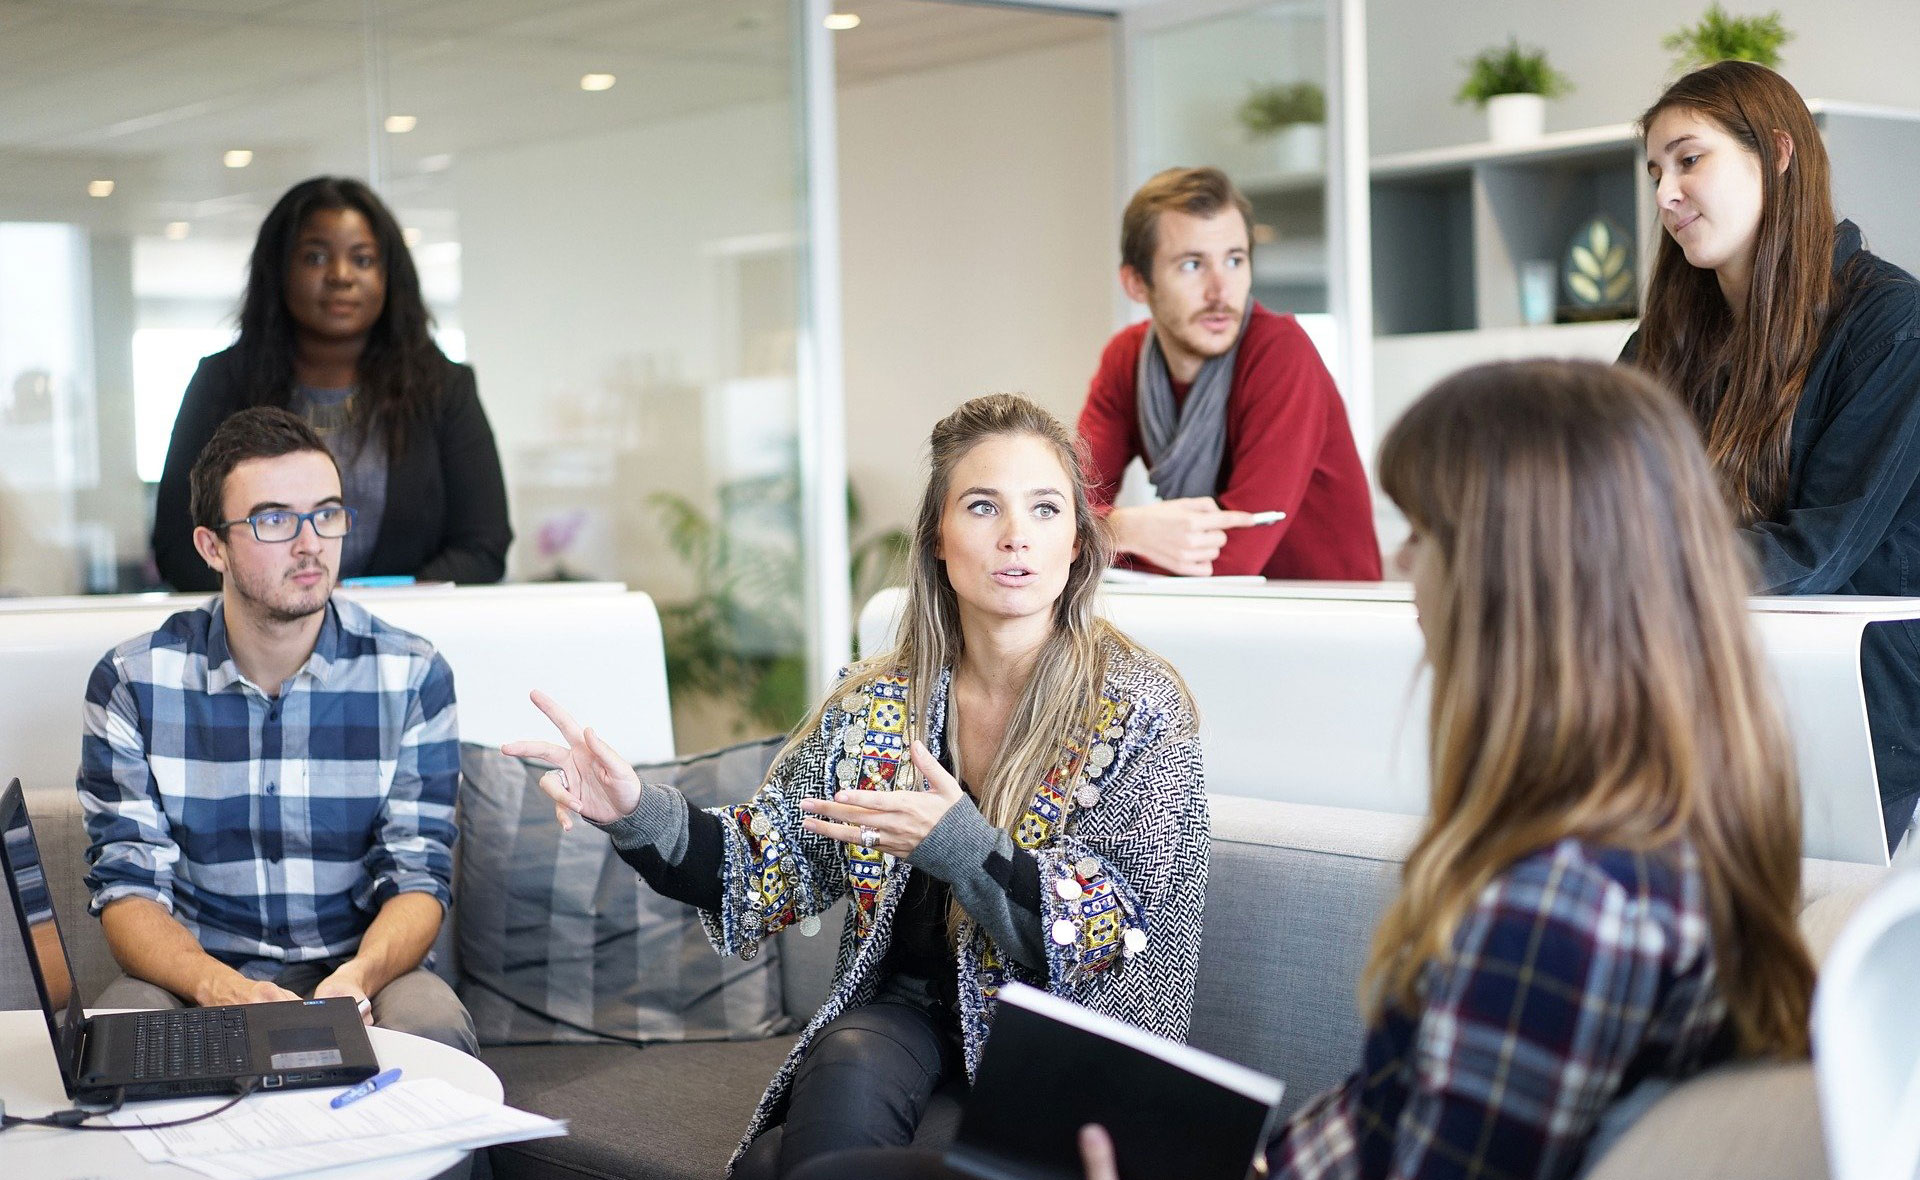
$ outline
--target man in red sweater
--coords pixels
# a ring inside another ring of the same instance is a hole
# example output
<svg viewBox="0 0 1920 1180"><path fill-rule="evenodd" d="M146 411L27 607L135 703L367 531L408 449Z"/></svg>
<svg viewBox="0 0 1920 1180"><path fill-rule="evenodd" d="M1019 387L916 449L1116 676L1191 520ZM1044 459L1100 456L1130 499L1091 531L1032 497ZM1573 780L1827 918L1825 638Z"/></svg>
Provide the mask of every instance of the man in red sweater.
<svg viewBox="0 0 1920 1180"><path fill-rule="evenodd" d="M1275 315L1251 300L1250 204L1217 168L1171 169L1154 176L1133 196L1123 218L1121 281L1130 298L1149 307L1151 320L1122 330L1106 346L1077 425L1090 453L1089 479L1096 506L1107 512L1117 551L1142 568L1183 575L1257 575L1287 579L1380 580L1381 566L1368 485L1339 394L1315 347L1291 315ZM1144 459L1161 500L1141 507L1110 508L1125 469L1136 454ZM1276 523L1261 524L1257 513L1285 513Z"/></svg>

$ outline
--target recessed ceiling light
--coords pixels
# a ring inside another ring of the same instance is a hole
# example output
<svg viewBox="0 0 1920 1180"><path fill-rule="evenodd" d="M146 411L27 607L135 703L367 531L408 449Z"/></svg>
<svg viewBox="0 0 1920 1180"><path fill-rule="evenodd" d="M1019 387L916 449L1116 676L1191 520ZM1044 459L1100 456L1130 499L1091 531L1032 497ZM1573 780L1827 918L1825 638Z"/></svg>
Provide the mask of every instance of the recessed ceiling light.
<svg viewBox="0 0 1920 1180"><path fill-rule="evenodd" d="M856 13L831 13L824 18L824 24L827 29L835 31L844 31L853 29L859 26L862 20Z"/></svg>
<svg viewBox="0 0 1920 1180"><path fill-rule="evenodd" d="M451 167L453 159L451 154L441 153L422 157L418 161L418 169L424 173L436 173L444 171Z"/></svg>
<svg viewBox="0 0 1920 1180"><path fill-rule="evenodd" d="M190 230L190 223L185 221L168 222L164 229L164 235L168 240L177 241L183 240L188 237Z"/></svg>
<svg viewBox="0 0 1920 1180"><path fill-rule="evenodd" d="M105 198L111 196L115 189L115 181L108 179L91 180L87 186L88 195L95 198Z"/></svg>
<svg viewBox="0 0 1920 1180"><path fill-rule="evenodd" d="M388 115L384 121L384 127L387 132L393 134L402 134L410 132L416 128L418 120L416 116L402 114Z"/></svg>
<svg viewBox="0 0 1920 1180"><path fill-rule="evenodd" d="M423 240L423 232L417 227L408 226L403 228L402 234L404 243L410 248L417 248Z"/></svg>
<svg viewBox="0 0 1920 1180"><path fill-rule="evenodd" d="M253 159L253 151L245 149L236 149L225 152L223 156L223 164L229 169L238 169L248 167Z"/></svg>
<svg viewBox="0 0 1920 1180"><path fill-rule="evenodd" d="M585 91L594 92L610 90L616 81L615 75L608 73L590 73L582 76L580 80L580 88Z"/></svg>

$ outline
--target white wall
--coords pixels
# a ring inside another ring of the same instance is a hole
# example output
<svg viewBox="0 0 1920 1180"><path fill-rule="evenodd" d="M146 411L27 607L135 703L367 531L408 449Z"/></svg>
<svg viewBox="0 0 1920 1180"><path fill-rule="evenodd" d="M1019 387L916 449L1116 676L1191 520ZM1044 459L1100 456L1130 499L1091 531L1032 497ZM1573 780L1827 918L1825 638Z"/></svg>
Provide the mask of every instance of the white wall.
<svg viewBox="0 0 1920 1180"><path fill-rule="evenodd" d="M896 77L843 90L839 101L849 471L867 512L862 531L909 523L924 468L926 436L932 424L968 397L995 391L1025 392L1072 425L1104 341L1112 332L1118 249L1112 49L1103 35L1059 47Z"/></svg>
<svg viewBox="0 0 1920 1180"><path fill-rule="evenodd" d="M1680 26L1696 22L1706 1L1678 5L1652 0L1611 0L1607 3L1529 0L1477 0L1472 5L1436 4L1429 0L1368 0L1367 9L1370 130L1373 153L1382 154L1484 140L1486 123L1479 109L1452 101L1465 75L1464 62L1480 50L1517 35L1522 43L1546 49L1551 64L1570 77L1577 89L1547 106L1549 131L1632 121L1675 76L1662 39ZM1782 72L1807 97L1920 109L1920 70L1915 69L1915 52L1920 46L1920 3L1909 0L1730 0L1727 7L1739 16L1777 10L1794 38L1784 46Z"/></svg>

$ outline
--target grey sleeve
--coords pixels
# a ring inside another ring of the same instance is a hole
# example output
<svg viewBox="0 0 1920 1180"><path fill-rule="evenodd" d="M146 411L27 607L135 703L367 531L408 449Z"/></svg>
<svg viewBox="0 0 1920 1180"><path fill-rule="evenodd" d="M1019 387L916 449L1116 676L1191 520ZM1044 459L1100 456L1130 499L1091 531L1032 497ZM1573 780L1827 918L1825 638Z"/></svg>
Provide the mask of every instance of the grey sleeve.
<svg viewBox="0 0 1920 1180"><path fill-rule="evenodd" d="M997 946L1028 968L1045 972L1047 960L1038 897L1040 871L1036 860L1016 848L1009 833L988 823L971 799L962 799L950 808L906 861L948 884L965 912L977 921Z"/></svg>
<svg viewBox="0 0 1920 1180"><path fill-rule="evenodd" d="M634 811L609 823L595 825L608 833L616 849L625 852L637 852L644 848L652 848L667 865L678 865L685 857L689 843L689 808L680 792L672 787L643 783L640 799Z"/></svg>

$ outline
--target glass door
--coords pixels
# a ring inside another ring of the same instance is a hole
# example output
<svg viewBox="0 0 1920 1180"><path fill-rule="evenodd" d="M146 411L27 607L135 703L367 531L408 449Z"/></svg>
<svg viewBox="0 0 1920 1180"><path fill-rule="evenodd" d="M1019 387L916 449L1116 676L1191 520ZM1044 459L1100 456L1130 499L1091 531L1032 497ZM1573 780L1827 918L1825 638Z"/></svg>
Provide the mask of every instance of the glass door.
<svg viewBox="0 0 1920 1180"><path fill-rule="evenodd" d="M1124 113L1122 199L1145 179L1166 167L1212 165L1225 171L1254 204L1253 296L1273 311L1295 314L1339 383L1363 457L1372 451L1369 264L1366 209L1366 133L1363 0L1163 0L1122 11Z"/></svg>

